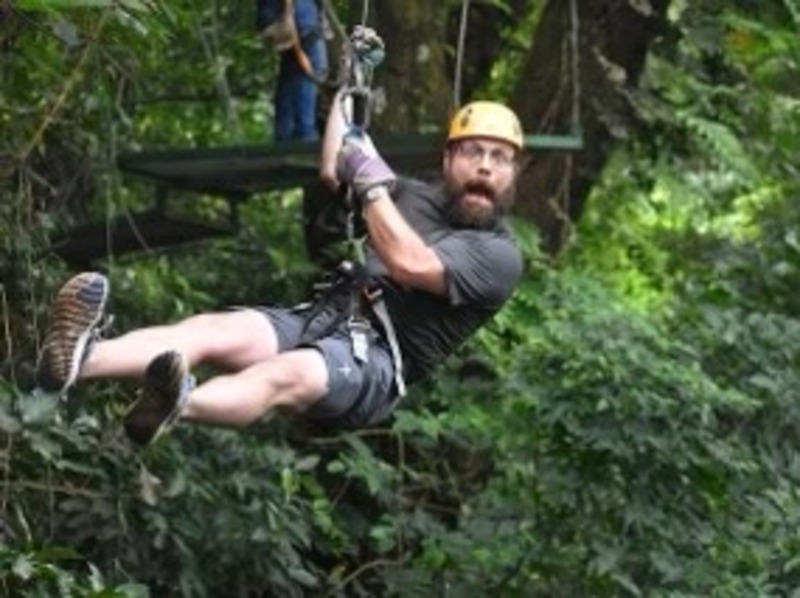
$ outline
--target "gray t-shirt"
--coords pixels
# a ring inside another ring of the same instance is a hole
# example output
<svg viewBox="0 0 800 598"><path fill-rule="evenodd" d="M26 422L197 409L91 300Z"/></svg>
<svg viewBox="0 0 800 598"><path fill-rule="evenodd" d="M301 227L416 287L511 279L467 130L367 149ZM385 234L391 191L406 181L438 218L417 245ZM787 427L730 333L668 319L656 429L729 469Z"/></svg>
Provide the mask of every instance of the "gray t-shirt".
<svg viewBox="0 0 800 598"><path fill-rule="evenodd" d="M444 265L447 291L446 296L439 296L420 290L402 287L388 277L386 268L372 249L367 251L367 267L371 274L377 277L396 331L404 361L406 381L413 382L427 375L484 323L494 315L509 297L520 279L522 271L521 255L506 225L502 223L490 230L453 227L446 218L444 189L411 179L401 179L392 195L398 209L410 225L437 254Z"/></svg>

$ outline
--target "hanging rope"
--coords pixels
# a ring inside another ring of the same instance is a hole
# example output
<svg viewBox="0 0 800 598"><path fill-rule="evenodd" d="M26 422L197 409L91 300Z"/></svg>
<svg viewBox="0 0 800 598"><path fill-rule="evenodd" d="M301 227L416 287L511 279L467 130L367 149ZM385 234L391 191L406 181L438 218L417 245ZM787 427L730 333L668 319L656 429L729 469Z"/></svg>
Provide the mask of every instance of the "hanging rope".
<svg viewBox="0 0 800 598"><path fill-rule="evenodd" d="M581 86L580 81L580 20L577 0L569 0L569 31L567 39L567 46L569 50L569 65L567 69L571 76L570 136L576 138L578 147L582 145L581 135L582 133L580 107ZM454 72L453 101L453 113L461 106L462 100L463 63L467 33L470 0L462 0L462 6Z"/></svg>
<svg viewBox="0 0 800 598"><path fill-rule="evenodd" d="M571 54L572 88L573 93L572 100L572 104L571 123L572 133L577 134L581 133L580 114L580 96L581 92L580 79L579 33L579 29L580 25L577 4L577 0L570 0L570 38Z"/></svg>
<svg viewBox="0 0 800 598"><path fill-rule="evenodd" d="M363 5L362 23L354 27L351 35L347 37L344 46L339 79L341 83L342 91L339 108L344 122L347 128L345 135L361 136L365 133L370 121L372 105L372 79L375 70L385 57L385 50L383 41L374 30L365 25L369 12L369 0L364 0ZM356 236L356 203L351 188L347 187L343 197L343 202L347 210L346 225L347 240L356 263L363 264L365 259L363 245L364 241Z"/></svg>
<svg viewBox="0 0 800 598"><path fill-rule="evenodd" d="M344 95L353 101L352 114L346 116L346 122L353 131L363 131L368 126L372 104L372 80L375 68L382 62L385 56L383 41L373 29L358 25L354 29L345 48L341 79L345 90Z"/></svg>
<svg viewBox="0 0 800 598"><path fill-rule="evenodd" d="M463 0L459 31L454 78L453 101L452 112L454 113L461 105L461 89L462 81L463 59L464 50L466 38L467 22L470 0Z"/></svg>
<svg viewBox="0 0 800 598"><path fill-rule="evenodd" d="M571 133L578 136L582 136L580 116L580 95L581 91L580 82L579 40L579 17L577 7L577 0L570 0L569 10L570 20L570 58L572 77ZM566 155L565 160L564 172L562 180L563 187L562 189L563 205L553 204L556 216L564 225L559 231L559 243L563 243L570 234L573 227L570 211L572 188L571 183L574 171L575 161L575 155L571 152Z"/></svg>
<svg viewBox="0 0 800 598"><path fill-rule="evenodd" d="M370 0L363 0L362 6L362 10L361 27L365 27L369 16L370 4Z"/></svg>

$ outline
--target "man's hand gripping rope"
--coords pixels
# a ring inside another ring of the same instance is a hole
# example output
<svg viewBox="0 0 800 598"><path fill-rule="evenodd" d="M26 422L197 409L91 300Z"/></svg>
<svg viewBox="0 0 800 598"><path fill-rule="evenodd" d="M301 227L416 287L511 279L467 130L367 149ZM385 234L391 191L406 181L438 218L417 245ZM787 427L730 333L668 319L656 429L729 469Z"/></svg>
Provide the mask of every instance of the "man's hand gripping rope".
<svg viewBox="0 0 800 598"><path fill-rule="evenodd" d="M346 184L351 188L356 200L363 205L364 199L369 191L381 186L386 187L387 191L391 192L396 182L396 176L392 170L380 156L370 138L365 132L360 134L350 134L345 137L337 158L337 175L340 181Z"/></svg>
<svg viewBox="0 0 800 598"><path fill-rule="evenodd" d="M396 181L396 176L381 157L365 130L369 120L371 96L370 86L374 69L384 60L385 54L383 41L372 28L357 26L352 33L347 50L344 54L349 75L348 82L341 96L343 116L347 125L337 157L337 178L348 186L357 201L362 204L368 192L377 187L384 186L390 192Z"/></svg>

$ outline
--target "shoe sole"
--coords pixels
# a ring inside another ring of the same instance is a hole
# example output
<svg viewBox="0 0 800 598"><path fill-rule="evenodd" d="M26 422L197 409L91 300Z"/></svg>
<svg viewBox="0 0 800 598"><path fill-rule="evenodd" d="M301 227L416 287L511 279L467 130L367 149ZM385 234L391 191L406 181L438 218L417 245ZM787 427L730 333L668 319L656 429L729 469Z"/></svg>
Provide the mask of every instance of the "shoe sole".
<svg viewBox="0 0 800 598"><path fill-rule="evenodd" d="M80 301L85 305L89 302L79 297L80 292L89 287L98 279L103 281L102 294L95 314L85 326L84 332L78 335L71 359L67 378L60 388L55 391L62 399L66 394L67 390L76 382L80 372L85 350L93 332L99 324L104 314L109 292L109 284L106 277L95 272L89 275L79 274L68 281L59 292L54 303L57 304L61 301ZM85 285L79 285L79 278L87 278L91 276Z"/></svg>

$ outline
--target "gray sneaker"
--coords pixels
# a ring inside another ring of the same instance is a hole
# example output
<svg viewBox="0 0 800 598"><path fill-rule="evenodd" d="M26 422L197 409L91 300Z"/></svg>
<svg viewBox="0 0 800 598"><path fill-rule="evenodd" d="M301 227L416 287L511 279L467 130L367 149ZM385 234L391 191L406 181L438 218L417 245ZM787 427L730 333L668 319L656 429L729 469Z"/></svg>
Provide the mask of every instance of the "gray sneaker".
<svg viewBox="0 0 800 598"><path fill-rule="evenodd" d="M92 345L99 335L99 330L104 314L109 291L109 281L104 275L94 272L84 272L73 277L62 286L55 299L51 313L51 319L37 367L36 379L38 384L44 391L57 393L63 397L79 376L81 368L89 354Z"/></svg>
<svg viewBox="0 0 800 598"><path fill-rule="evenodd" d="M151 361L146 370L142 387L137 400L128 411L124 419L124 426L126 433L131 440L142 447L149 445L174 426L194 386L194 379L188 372L188 367L184 356L176 351L168 351L159 355Z"/></svg>

